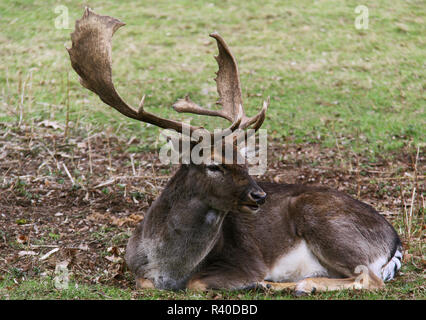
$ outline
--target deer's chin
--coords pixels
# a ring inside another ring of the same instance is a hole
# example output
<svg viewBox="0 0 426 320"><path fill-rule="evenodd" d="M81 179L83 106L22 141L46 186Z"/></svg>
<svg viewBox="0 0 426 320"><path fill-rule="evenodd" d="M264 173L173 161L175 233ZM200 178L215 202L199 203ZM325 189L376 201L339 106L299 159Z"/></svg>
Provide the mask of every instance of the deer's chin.
<svg viewBox="0 0 426 320"><path fill-rule="evenodd" d="M255 204L249 204L251 205L246 204L241 206L240 207L240 211L245 213L252 214L256 214L259 210L259 205Z"/></svg>

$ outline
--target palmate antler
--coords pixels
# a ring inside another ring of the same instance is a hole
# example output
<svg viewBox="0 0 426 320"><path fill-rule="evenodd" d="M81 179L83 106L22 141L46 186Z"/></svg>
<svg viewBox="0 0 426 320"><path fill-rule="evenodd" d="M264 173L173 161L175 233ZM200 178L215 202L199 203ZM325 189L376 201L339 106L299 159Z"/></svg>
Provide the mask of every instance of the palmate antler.
<svg viewBox="0 0 426 320"><path fill-rule="evenodd" d="M178 132L191 134L196 130L205 128L198 126L194 126L160 117L144 110L145 95L141 101L137 111L124 102L115 89L112 79L111 39L116 30L125 24L117 19L109 16L98 15L87 7L82 18L76 21L75 30L71 35L72 47L68 50L72 66L80 77L80 81L83 86L97 94L103 102L114 108L125 116L166 129L172 129ZM242 127L242 122L250 124L256 122L256 124L263 122L264 117L267 106L263 108L258 116L248 119L247 118L242 107L238 71L233 57L222 38L218 34L211 35L216 38L223 48L224 52L217 57L219 64L218 81L218 90L222 98L223 109L220 115L233 123L218 135L223 137ZM192 110L188 110L192 103L188 103L186 108L180 109L175 105L176 110L182 112L190 112L198 114L220 116L212 110L206 110L198 106ZM227 54L233 59L232 63L236 68L229 64ZM218 133L213 134L208 132L213 140Z"/></svg>
<svg viewBox="0 0 426 320"><path fill-rule="evenodd" d="M192 101L188 96L183 99L179 99L173 106L176 111L181 112L188 112L203 115L216 116L221 117L233 122L237 116L240 109L243 105L240 80L237 64L235 59L224 39L217 33L213 33L209 35L215 39L220 53L215 58L217 61L219 68L216 79L217 89L219 96L218 104L222 105L222 110L211 110L201 107ZM243 109L242 119L238 129L243 130L252 125L254 130L258 130L264 121L269 103L269 99L263 103L263 107L258 114L250 118L247 117Z"/></svg>

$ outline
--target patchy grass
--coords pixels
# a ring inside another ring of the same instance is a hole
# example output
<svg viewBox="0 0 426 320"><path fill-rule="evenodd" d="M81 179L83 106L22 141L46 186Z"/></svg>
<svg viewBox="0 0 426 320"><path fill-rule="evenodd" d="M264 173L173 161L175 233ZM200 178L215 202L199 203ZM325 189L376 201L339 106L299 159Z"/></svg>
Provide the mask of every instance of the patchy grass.
<svg viewBox="0 0 426 320"><path fill-rule="evenodd" d="M132 232L176 168L161 164L155 152L133 154L128 151L129 141L108 133L94 134L87 138L78 135L64 139L63 131L50 128L23 126L17 128L12 124L0 123L4 133L0 140L0 153L6 156L0 160L0 277L0 297L7 299L129 299L296 299L291 292L263 292L259 291L239 292L215 291L203 294L192 292L167 292L155 290L134 291L133 277L126 268L123 259L126 244ZM269 148L269 170L258 179L269 181L326 185L344 191L376 208L391 221L403 240L404 248L404 261L401 275L382 290L373 292L348 291L316 294L305 299L425 299L424 275L424 207L419 174L424 157L408 151L393 155L391 162L381 157L373 164L361 156L351 158L352 151L343 147L331 149L314 144L287 144L285 148L272 141ZM70 285L68 290L57 290L52 280L57 276L56 267L65 263L70 273ZM417 184L418 193L413 199L412 192ZM134 138L129 145L136 145L141 142ZM418 160L411 161L412 156Z"/></svg>
<svg viewBox="0 0 426 320"><path fill-rule="evenodd" d="M403 239L405 251L402 275L378 292L347 291L316 294L302 299L425 299L424 219L425 55L424 19L426 10L422 1L394 1L391 8L385 0L368 4L370 17L368 31L354 28L356 1L289 1L245 2L213 1L125 1L92 1L88 4L98 13L117 17L128 24L116 33L113 43L114 79L119 92L131 105L137 105L141 96L146 93L147 110L163 115L205 124L201 117L175 114L169 106L188 92L193 100L212 108L217 97L214 80L216 45L207 35L215 29L226 39L239 63L244 100L249 114L253 114L268 95L272 102L264 126L269 131L269 171L259 179L279 182L324 184L344 191L374 206L391 221ZM134 291L132 277L123 265L122 256L128 237L175 168L159 164L157 155L158 129L127 119L102 103L95 95L80 86L64 46L70 47L70 36L76 19L82 17L83 4L73 1L62 1L69 13L69 29L55 29L57 1L5 1L0 2L0 58L2 62L0 66L0 299L295 299L291 293L217 291L201 294L192 292ZM55 266L65 260L72 274L69 289L60 291L54 287ZM215 118L207 123L208 128L226 125ZM55 248L61 249L44 259L39 259ZM18 255L24 251L34 253Z"/></svg>
<svg viewBox="0 0 426 320"><path fill-rule="evenodd" d="M375 155L407 145L418 145L425 137L424 37L425 9L422 1L395 1L390 8L385 0L369 4L369 30L357 30L354 25L356 1L337 1L290 1L283 5L281 1L246 1L239 3L216 1L200 2L184 1L125 1L115 2L91 1L90 5L99 13L115 16L128 24L115 34L113 47L114 77L119 92L132 104L136 106L143 94L147 95L146 107L151 111L179 119L189 117L171 113L171 104L188 93L202 105L213 106L217 96L213 76L217 67L213 57L217 50L214 41L207 35L215 30L221 33L230 45L239 62L244 98L250 114L256 111L267 96L271 96L271 105L265 125L271 136L296 142L315 141L329 147L338 143L350 145L355 151ZM114 128L124 134L154 139L157 135L157 130L127 119L101 103L95 95L80 86L63 44L70 46L70 33L74 27L74 21L82 15L84 5L73 1L60 2L68 8L69 18L68 29L55 29L55 20L61 13L54 13L58 3L54 1L6 1L0 4L1 50L0 83L2 87L0 110L0 120L15 121L26 120L38 123L46 119L54 120L65 126L68 95L70 127L82 123ZM207 124L211 127L225 124L216 119ZM202 122L196 115L193 121Z"/></svg>
<svg viewBox="0 0 426 320"><path fill-rule="evenodd" d="M213 290L206 292L199 292L184 290L176 292L151 289L135 290L128 288L123 289L115 286L98 284L94 285L79 284L71 280L66 289L56 289L54 279L47 277L40 279L32 279L17 283L10 278L0 281L0 299L29 299L33 300L62 299L84 300L89 299L104 299L125 300L134 299L155 300L159 299L188 300L203 300L208 299L233 300L237 299L246 300L279 300L298 299L302 300L349 299L360 299L379 300L390 299L394 300L401 299L426 299L424 279L416 277L416 273L423 272L412 264L404 264L401 270L402 274L397 279L387 283L385 289L372 291L352 290L344 290L337 292L326 292L305 296L296 296L290 291L277 292L256 290L244 291L235 291Z"/></svg>

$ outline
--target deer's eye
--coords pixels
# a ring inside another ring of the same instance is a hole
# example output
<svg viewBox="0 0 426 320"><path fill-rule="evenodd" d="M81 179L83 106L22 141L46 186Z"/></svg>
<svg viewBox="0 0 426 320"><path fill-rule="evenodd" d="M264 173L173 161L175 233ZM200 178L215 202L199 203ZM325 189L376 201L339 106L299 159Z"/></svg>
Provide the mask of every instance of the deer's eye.
<svg viewBox="0 0 426 320"><path fill-rule="evenodd" d="M215 164L209 164L208 166L207 164L207 168L209 171L216 172L222 172L222 170L219 165Z"/></svg>

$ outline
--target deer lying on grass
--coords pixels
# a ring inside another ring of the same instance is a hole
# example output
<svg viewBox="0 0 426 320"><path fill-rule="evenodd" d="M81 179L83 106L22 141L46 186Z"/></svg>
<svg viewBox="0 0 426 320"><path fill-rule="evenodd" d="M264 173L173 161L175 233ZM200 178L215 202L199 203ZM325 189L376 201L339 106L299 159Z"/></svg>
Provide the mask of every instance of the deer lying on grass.
<svg viewBox="0 0 426 320"><path fill-rule="evenodd" d="M212 162L204 164L182 164L152 205L128 242L125 258L128 266L135 276L137 284L141 288L180 289L185 288L203 290L214 288L239 289L258 287L276 289L291 288L300 293L349 288L375 289L383 286L383 281L392 279L401 266L402 250L400 239L392 226L370 206L340 192L325 187L257 182L249 175L246 164L222 164ZM72 65L80 77L82 85L97 94L101 100L128 117L182 133L184 127L191 132L200 128L157 116L144 110L143 101L137 111L126 104L115 90L111 75L111 39L115 31L125 24L114 18L98 15L86 8L82 19L77 21L75 31L72 35L72 48L68 49ZM228 46L218 34L211 35L217 42L219 54L216 58L219 66L216 80L222 109L214 111L202 108L187 98L178 101L174 106L175 111L222 117L232 122L226 134L249 128L259 129L265 118L267 102L258 114L250 118L244 112L237 64ZM212 155L221 157L217 150L212 147ZM223 144L230 144L229 140L223 139ZM233 146L235 155L241 157Z"/></svg>

